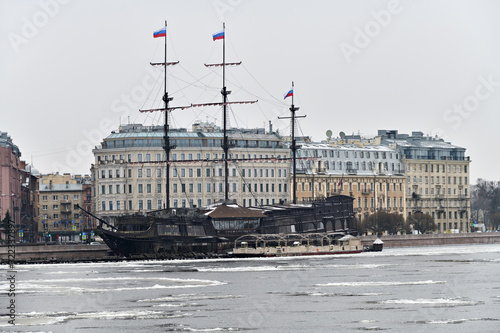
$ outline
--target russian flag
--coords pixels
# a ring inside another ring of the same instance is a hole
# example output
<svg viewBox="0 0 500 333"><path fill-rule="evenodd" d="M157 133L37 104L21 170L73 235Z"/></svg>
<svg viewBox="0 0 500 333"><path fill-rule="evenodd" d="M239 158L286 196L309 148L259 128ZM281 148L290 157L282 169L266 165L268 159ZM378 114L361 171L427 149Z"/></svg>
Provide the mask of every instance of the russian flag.
<svg viewBox="0 0 500 333"><path fill-rule="evenodd" d="M293 96L293 89L289 90L285 95L284 93L284 99L286 99L288 97Z"/></svg>
<svg viewBox="0 0 500 333"><path fill-rule="evenodd" d="M224 39L224 31L219 31L221 32L214 33L213 36L213 41L220 39Z"/></svg>
<svg viewBox="0 0 500 333"><path fill-rule="evenodd" d="M166 37L166 27L162 27L164 28L158 30L153 33L153 37L155 38L162 37Z"/></svg>

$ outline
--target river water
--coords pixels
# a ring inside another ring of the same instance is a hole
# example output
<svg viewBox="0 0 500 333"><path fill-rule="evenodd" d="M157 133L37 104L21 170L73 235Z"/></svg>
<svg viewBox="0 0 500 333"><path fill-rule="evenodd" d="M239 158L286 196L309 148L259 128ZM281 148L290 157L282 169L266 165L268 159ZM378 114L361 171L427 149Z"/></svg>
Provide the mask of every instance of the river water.
<svg viewBox="0 0 500 333"><path fill-rule="evenodd" d="M0 282L2 315L0 325L0 332L215 332L219 331L264 332L354 332L367 331L408 332L500 332L500 244L385 249L382 253L367 253L348 255L289 258L151 261L111 263L24 265L16 265L15 327L7 322L9 281L3 278ZM1 276L7 276L7 266L0 266Z"/></svg>

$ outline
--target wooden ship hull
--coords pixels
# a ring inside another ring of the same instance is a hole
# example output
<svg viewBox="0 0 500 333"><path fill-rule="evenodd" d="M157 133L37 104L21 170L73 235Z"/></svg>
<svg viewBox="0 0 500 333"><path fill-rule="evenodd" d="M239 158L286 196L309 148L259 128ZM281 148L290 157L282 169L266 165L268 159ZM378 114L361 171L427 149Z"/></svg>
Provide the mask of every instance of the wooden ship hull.
<svg viewBox="0 0 500 333"><path fill-rule="evenodd" d="M193 208L172 209L168 215L161 211L140 215L130 215L119 218L114 229L106 228L104 223L100 224L96 232L116 255L128 257L144 255L158 257L167 257L197 253L210 254L224 254L232 250L234 241L243 236L253 234L267 235L276 233L285 234L305 234L313 232L326 233L340 231L347 233L356 233L352 208L352 198L347 196L333 196L324 200L301 205L277 205L245 208L233 203L223 203L211 209L197 209Z"/></svg>

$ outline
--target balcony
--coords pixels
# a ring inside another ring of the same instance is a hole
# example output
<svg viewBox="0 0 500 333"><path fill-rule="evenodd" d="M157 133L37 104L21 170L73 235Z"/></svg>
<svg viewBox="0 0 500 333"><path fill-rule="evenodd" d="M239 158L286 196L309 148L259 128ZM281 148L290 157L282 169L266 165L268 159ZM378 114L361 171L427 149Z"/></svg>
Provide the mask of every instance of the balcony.
<svg viewBox="0 0 500 333"><path fill-rule="evenodd" d="M347 174L351 175L355 175L357 174L357 170L356 169L348 168L347 167L346 172Z"/></svg>
<svg viewBox="0 0 500 333"><path fill-rule="evenodd" d="M361 191L362 195L370 195L372 192L372 190L363 190Z"/></svg>

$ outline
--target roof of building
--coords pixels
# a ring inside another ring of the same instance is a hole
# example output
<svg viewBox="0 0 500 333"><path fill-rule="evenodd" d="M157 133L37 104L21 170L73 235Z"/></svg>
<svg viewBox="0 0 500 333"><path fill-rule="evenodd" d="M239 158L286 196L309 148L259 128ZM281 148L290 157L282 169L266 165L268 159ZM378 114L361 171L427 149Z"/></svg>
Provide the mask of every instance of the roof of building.
<svg viewBox="0 0 500 333"><path fill-rule="evenodd" d="M52 184L52 186L48 184L40 184L39 192L55 192L74 191L82 191L82 184Z"/></svg>
<svg viewBox="0 0 500 333"><path fill-rule="evenodd" d="M132 125L121 125L118 133L114 131L107 137L103 140L126 139L142 139L146 138L155 139L161 139L164 137L163 126L145 126L138 124L134 124ZM262 129L248 129L230 128L228 131L228 137L233 138L240 138L260 140L264 140L279 139L276 133L269 133ZM223 138L223 133L218 127L213 131L203 131L203 129L198 129L194 131L188 131L182 128L183 129L173 129L169 130L169 137L172 138Z"/></svg>
<svg viewBox="0 0 500 333"><path fill-rule="evenodd" d="M381 145L365 145L361 146L353 144L349 144L335 145L335 146L324 143L305 143L301 145L301 149L303 149L334 150L364 151L368 151L395 152L395 151L387 146Z"/></svg>
<svg viewBox="0 0 500 333"><path fill-rule="evenodd" d="M9 133L5 132L0 131L0 146L5 148L9 148L13 151L12 152L19 156L21 156L21 153L17 145L14 144L11 138L8 134Z"/></svg>

